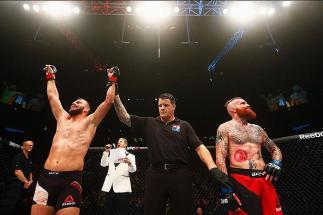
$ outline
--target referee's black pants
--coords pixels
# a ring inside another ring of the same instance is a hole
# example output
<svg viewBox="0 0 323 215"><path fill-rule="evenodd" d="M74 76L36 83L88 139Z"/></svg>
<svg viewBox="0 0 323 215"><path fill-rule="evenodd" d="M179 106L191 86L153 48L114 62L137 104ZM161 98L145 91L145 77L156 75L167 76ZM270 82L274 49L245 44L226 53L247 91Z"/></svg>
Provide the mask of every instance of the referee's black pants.
<svg viewBox="0 0 323 215"><path fill-rule="evenodd" d="M193 214L193 208L192 185L192 175L191 171L188 166L181 166L181 167L168 170L164 170L161 168L157 168L152 166L147 169L145 179L144 206L144 215L164 215L166 207L167 200L169 199L170 209L170 215L189 215Z"/></svg>
<svg viewBox="0 0 323 215"><path fill-rule="evenodd" d="M104 215L110 215L119 214L119 213L113 213L117 210L119 210L121 215L129 215L130 213L129 200L130 194L129 192L121 193L116 193L114 192L112 186L110 192L106 192L105 198L104 211Z"/></svg>

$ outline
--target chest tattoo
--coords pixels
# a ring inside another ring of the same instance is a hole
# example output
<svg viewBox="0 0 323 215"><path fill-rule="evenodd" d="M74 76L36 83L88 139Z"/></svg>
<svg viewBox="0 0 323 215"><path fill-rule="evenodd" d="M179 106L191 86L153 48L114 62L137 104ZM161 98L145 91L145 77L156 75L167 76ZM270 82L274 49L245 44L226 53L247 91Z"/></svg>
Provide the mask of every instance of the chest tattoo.
<svg viewBox="0 0 323 215"><path fill-rule="evenodd" d="M231 130L229 134L230 139L235 143L238 144L243 144L249 142L253 143L257 143L261 144L262 140L261 132L260 131L257 127L250 125L249 125L245 127L238 125L233 125Z"/></svg>
<svg viewBox="0 0 323 215"><path fill-rule="evenodd" d="M234 159L238 162L243 162L247 160L248 156L247 151L240 149L238 149L234 154Z"/></svg>

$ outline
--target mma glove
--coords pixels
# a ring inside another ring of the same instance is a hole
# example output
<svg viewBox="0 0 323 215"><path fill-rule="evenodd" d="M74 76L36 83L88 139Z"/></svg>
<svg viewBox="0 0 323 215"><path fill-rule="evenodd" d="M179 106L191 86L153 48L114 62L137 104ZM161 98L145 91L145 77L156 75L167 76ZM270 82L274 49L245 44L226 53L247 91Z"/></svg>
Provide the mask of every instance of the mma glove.
<svg viewBox="0 0 323 215"><path fill-rule="evenodd" d="M274 160L269 163L267 163L264 170L265 170L266 174L269 174L267 175L278 177L281 173L282 161L276 160Z"/></svg>
<svg viewBox="0 0 323 215"><path fill-rule="evenodd" d="M221 187L220 205L230 210L235 211L239 208L239 205L235 197L232 189L232 185L229 180L229 177L217 168L212 168L210 171L211 178L214 183L220 183L222 188Z"/></svg>
<svg viewBox="0 0 323 215"><path fill-rule="evenodd" d="M46 79L47 81L51 80L55 80L56 76L55 78L55 74L57 71L56 67L52 65L46 65L46 66L43 70L47 71L46 72Z"/></svg>
<svg viewBox="0 0 323 215"><path fill-rule="evenodd" d="M239 205L235 197L232 189L230 188L222 187L220 191L220 205L223 207L229 209L227 210L236 211L238 208L239 210Z"/></svg>
<svg viewBox="0 0 323 215"><path fill-rule="evenodd" d="M110 77L108 74L108 78L106 88L108 89L111 85L112 87L112 83L115 83L115 95L118 95L118 88L117 81L120 75L120 69L116 66L115 66L110 69L108 69L108 73L112 73L112 74Z"/></svg>

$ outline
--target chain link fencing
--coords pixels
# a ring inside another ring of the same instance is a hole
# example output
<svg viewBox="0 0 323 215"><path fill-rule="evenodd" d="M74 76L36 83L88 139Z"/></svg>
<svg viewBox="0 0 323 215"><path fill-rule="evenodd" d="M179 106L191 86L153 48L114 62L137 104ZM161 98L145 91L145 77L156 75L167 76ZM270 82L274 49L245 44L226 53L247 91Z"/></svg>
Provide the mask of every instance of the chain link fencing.
<svg viewBox="0 0 323 215"><path fill-rule="evenodd" d="M323 214L323 150L323 132L315 132L310 134L298 135L275 139L274 140L281 150L283 154L283 173L279 180L274 183L277 189L280 199L283 211L285 215L316 215ZM98 215L103 214L103 208L105 201L105 196L101 189L108 169L100 166L100 161L104 147L91 147L86 157L86 161L83 178L83 205L81 211L81 215ZM211 182L206 168L201 162L195 153L192 153L192 162L191 166L193 177L193 187L194 207L201 206L205 215L223 215L228 213L223 208L219 207L218 202L219 195L218 190L219 187ZM143 214L144 179L145 171L150 165L147 148L143 147L129 147L128 151L136 156L137 171L131 174L132 192L130 199L131 215L139 215ZM270 161L270 156L267 151L263 151L263 156L266 161ZM212 155L215 156L215 147L208 147Z"/></svg>

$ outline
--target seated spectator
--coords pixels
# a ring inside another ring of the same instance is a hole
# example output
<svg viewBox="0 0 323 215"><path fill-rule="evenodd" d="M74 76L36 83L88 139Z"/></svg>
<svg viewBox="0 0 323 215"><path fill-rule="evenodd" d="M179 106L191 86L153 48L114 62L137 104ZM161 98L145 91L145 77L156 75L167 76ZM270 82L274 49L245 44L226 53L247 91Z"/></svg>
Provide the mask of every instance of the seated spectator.
<svg viewBox="0 0 323 215"><path fill-rule="evenodd" d="M292 88L293 92L290 96L289 98L291 106L294 106L306 103L308 102L307 97L307 92L304 90L298 85L294 85Z"/></svg>
<svg viewBox="0 0 323 215"><path fill-rule="evenodd" d="M9 105L13 104L16 100L16 97L19 96L24 96L24 94L18 91L17 90L17 86L14 84L10 85L10 87L9 88L6 81L3 81L3 91L0 100L1 103L9 104ZM22 100L20 98L18 102L22 102Z"/></svg>
<svg viewBox="0 0 323 215"><path fill-rule="evenodd" d="M26 109L30 109L30 110L39 112L42 111L46 104L46 103L45 99L44 94L40 93L38 93L36 98L32 98L29 102L26 108Z"/></svg>

